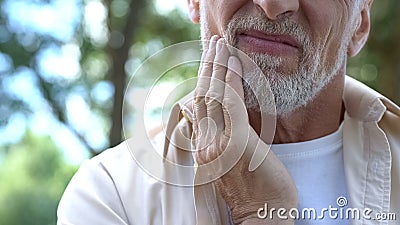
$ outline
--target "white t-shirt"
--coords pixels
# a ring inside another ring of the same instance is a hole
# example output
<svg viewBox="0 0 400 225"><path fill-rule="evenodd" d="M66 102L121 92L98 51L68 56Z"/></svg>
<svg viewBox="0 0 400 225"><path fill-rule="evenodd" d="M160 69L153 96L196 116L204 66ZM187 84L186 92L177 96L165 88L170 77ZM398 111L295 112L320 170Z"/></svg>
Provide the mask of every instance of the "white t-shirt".
<svg viewBox="0 0 400 225"><path fill-rule="evenodd" d="M344 169L343 154L343 146L342 125L336 132L321 138L305 142L273 145L271 149L284 164L293 178L298 190L299 201L298 212L299 217L295 222L296 225L310 224L330 224L334 225L343 224L349 224L349 220L345 217L347 203L347 192ZM326 208L326 211L320 211ZM328 209L331 208L331 213Z"/></svg>

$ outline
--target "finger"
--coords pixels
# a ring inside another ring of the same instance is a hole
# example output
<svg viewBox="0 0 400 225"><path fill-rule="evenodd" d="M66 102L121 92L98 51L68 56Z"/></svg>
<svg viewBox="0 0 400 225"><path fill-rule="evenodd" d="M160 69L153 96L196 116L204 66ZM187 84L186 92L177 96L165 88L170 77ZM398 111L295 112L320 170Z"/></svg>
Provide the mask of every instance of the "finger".
<svg viewBox="0 0 400 225"><path fill-rule="evenodd" d="M201 41L202 49L203 51L207 50L209 47L209 43L210 45L211 39L214 37L212 36L211 35L210 39L204 38L203 37ZM216 36L218 35L213 35Z"/></svg>
<svg viewBox="0 0 400 225"><path fill-rule="evenodd" d="M260 140L254 130L248 128L248 134L245 130L248 124L247 115L247 111L244 102L244 94L242 82L242 68L239 61L235 56L230 56L228 63L228 70L226 78L226 82L227 86L225 89L224 106L226 110L224 110L225 131L226 135L230 135L231 137L236 138L235 135L239 134L242 138L247 135L251 140L247 140L246 142L250 141L253 149L252 156L249 163L248 170L253 171L260 166L268 154L269 148L270 146L267 145Z"/></svg>
<svg viewBox="0 0 400 225"><path fill-rule="evenodd" d="M234 56L230 56L228 62L228 69L227 74L225 80L226 85L224 94L223 105L225 131L225 135L232 136L232 128L239 129L246 127L247 119L247 111L244 102L244 94L242 80L242 67L240 62L238 58Z"/></svg>
<svg viewBox="0 0 400 225"><path fill-rule="evenodd" d="M209 43L211 40L209 41L204 41L203 44L203 51L201 56L199 69L198 71L198 75L199 77L203 68L204 63L209 49Z"/></svg>
<svg viewBox="0 0 400 225"><path fill-rule="evenodd" d="M198 130L198 123L196 119L195 120L196 116L195 106L196 105L192 104L193 119L192 123L193 127L192 138L191 137L192 143L192 144L196 143L197 136ZM198 71L198 77L200 77L201 72L203 68L203 62L204 62L207 55L209 43L209 41L203 41L203 50L202 55L200 61L200 65ZM194 101L196 98L196 92L194 92Z"/></svg>
<svg viewBox="0 0 400 225"><path fill-rule="evenodd" d="M195 105L196 104L192 104L193 119L192 124L193 124L193 128L192 141L195 141L197 134L198 123L196 119L196 117L198 117L195 109ZM207 44L203 51L200 62L200 66L198 72L198 77L200 77L204 62L207 55L208 49L208 45L209 41L205 41L203 42ZM200 94L198 90L198 88L194 93L194 103L195 103L197 94ZM205 46L205 44L202 45ZM200 85L199 82L198 85ZM198 100L200 100L199 98Z"/></svg>
<svg viewBox="0 0 400 225"><path fill-rule="evenodd" d="M198 81L196 87L196 89L206 89L206 90L202 92L198 92L205 95L206 91L208 90L209 84L209 79L212 75L212 67L216 52L216 43L218 39L218 35L215 35L210 39L209 44L209 48L208 48L203 52L198 73ZM208 79L203 79L206 78Z"/></svg>
<svg viewBox="0 0 400 225"><path fill-rule="evenodd" d="M224 94L225 84L225 78L227 70L227 62L230 54L224 42L224 39L219 39L216 46L216 54L213 66L213 70L209 89L206 94L205 102L207 107L207 115L209 120L213 120L213 122L216 127L217 131L222 131L224 128L224 120L222 108L222 103Z"/></svg>
<svg viewBox="0 0 400 225"><path fill-rule="evenodd" d="M216 41L219 36L213 36L210 41L209 47L205 54L199 70L198 81L196 86L194 99L193 110L195 118L193 118L197 121L195 129L200 129L199 125L201 124L198 122L207 116L206 107L204 99L207 92L209 88L209 81L212 75L212 63L215 57Z"/></svg>
<svg viewBox="0 0 400 225"><path fill-rule="evenodd" d="M268 145L263 142L259 139L258 140L251 159L249 163L248 170L252 172L253 171L257 169L260 166L267 156L269 152L271 145Z"/></svg>

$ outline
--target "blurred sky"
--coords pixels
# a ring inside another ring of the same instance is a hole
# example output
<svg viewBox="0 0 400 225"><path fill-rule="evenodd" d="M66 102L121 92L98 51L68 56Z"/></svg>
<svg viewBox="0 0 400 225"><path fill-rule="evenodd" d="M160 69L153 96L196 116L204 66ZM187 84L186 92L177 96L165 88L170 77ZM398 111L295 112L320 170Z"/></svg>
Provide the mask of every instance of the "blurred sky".
<svg viewBox="0 0 400 225"><path fill-rule="evenodd" d="M5 0L1 12L8 17L10 29L14 32L23 32L20 36L20 42L27 46L32 45L33 33L52 37L64 43L61 47L55 46L48 46L41 49L37 57L39 70L47 81L61 78L72 81L77 79L81 76L79 43L74 38L75 29L80 22L81 17L84 21L86 34L98 45L104 45L107 41L107 34L105 26L106 11L100 0L55 0L48 4L41 4L35 1L29 2L22 0ZM27 103L34 113L31 117L27 118L23 115L17 113L13 114L7 126L0 130L0 144L18 142L28 127L36 133L44 135L50 135L56 143L65 153L68 163L78 164L88 157L88 153L75 137L50 114L51 110L41 98L39 92L36 87L37 79L33 71L28 68L19 68L14 75L6 78L1 88L8 92L12 93ZM104 146L107 139L101 131L101 120L90 114L89 107L82 96L78 94L79 90L67 96L67 109L68 120L80 131L88 131L86 137L92 146ZM186 11L186 0L157 0L157 11L162 14L166 14L179 7L182 11ZM107 82L100 82L93 89L91 94L102 101L106 101L112 97L113 91L112 86ZM11 60L5 55L0 53L0 70L7 70L11 65ZM121 14L126 13L125 8L113 8ZM6 38L1 31L0 40Z"/></svg>

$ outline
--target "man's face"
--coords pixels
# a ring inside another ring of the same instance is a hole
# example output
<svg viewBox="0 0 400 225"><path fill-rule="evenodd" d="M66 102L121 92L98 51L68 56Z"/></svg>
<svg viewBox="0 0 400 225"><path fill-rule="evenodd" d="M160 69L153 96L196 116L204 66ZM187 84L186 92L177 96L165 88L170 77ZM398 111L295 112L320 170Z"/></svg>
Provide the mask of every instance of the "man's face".
<svg viewBox="0 0 400 225"><path fill-rule="evenodd" d="M244 0L200 0L202 38L208 40L213 35L217 34L226 39L228 43L246 53L262 70L268 82L275 97L276 108L278 115L285 115L310 102L332 78L340 72L345 67L348 44L354 31L355 0L314 1L310 0L300 0L297 8L292 8L290 12L280 14L273 20L269 19L262 7L254 1ZM246 107L268 113L271 113L271 99L268 95L268 88L264 85L259 85L264 78L253 69L244 65L244 81ZM257 94L260 103L252 93L250 87ZM273 1L277 4L294 0ZM268 7L268 3L264 3L264 7ZM270 7L278 7L272 3Z"/></svg>

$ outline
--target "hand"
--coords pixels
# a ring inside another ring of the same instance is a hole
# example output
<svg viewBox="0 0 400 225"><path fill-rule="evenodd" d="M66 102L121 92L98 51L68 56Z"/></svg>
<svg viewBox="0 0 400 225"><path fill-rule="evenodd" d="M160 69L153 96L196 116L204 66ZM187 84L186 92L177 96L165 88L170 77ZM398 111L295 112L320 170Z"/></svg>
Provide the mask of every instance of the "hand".
<svg viewBox="0 0 400 225"><path fill-rule="evenodd" d="M249 171L249 165L251 157L255 150L269 150L268 146L261 140L249 123L247 111L244 105L244 96L241 76L242 72L242 67L238 58L230 55L228 48L224 45L224 40L214 36L211 40L209 46L204 50L199 74L198 83L195 91L193 131L192 141L196 149L196 160L199 165L211 164L206 166L208 173L218 173L229 171L215 181L215 186L230 208L234 224L293 224L293 220L280 220L275 214L272 220L268 219L263 220L257 219L257 211L267 203L269 208L284 208L288 210L297 207L297 191L293 181L287 170L273 152L269 152L267 156L259 168L254 171ZM240 158L238 162L234 161ZM228 69L224 65L228 65Z"/></svg>

